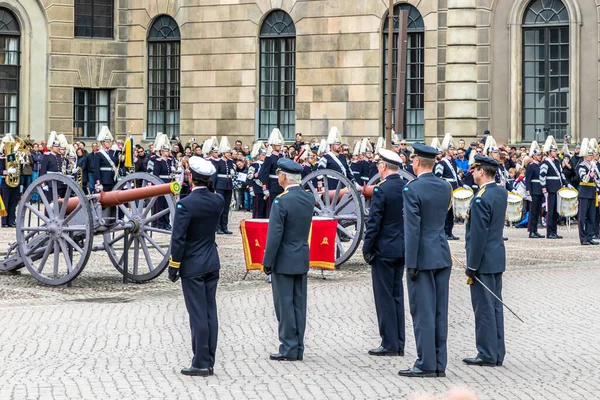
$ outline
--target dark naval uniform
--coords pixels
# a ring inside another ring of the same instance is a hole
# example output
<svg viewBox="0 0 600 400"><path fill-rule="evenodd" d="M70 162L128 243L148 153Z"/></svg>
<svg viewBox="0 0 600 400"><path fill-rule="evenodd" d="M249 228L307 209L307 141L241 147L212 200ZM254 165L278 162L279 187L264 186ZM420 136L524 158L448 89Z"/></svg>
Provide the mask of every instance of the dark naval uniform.
<svg viewBox="0 0 600 400"><path fill-rule="evenodd" d="M398 174L390 174L374 188L363 246L363 254L373 254L371 265L372 279L375 304L381 340L381 347L390 353L404 352L405 338L404 293L402 283L404 268L404 243L403 190L405 183Z"/></svg>
<svg viewBox="0 0 600 400"><path fill-rule="evenodd" d="M530 194L532 198L528 223L528 229L530 236L538 234L538 223L542 205L544 198L540 178L540 165L536 160L527 165L525 182L526 186L526 191Z"/></svg>
<svg viewBox="0 0 600 400"><path fill-rule="evenodd" d="M506 213L508 193L504 187L498 186L494 181L482 186L471 202L470 209L470 215L466 225L466 252L468 269L490 289L500 298L502 298L502 275L505 270L506 260L503 232ZM465 363L489 365L494 366L503 362L505 354L503 307L482 285L475 281L470 286L472 305L475 316L476 344L478 353L475 359L466 359Z"/></svg>
<svg viewBox="0 0 600 400"><path fill-rule="evenodd" d="M152 173L165 183L172 183L172 173L174 172L173 159L169 157L166 160L161 157L154 158ZM157 228L162 229L171 230L170 219L170 215L168 210L167 213L159 217L157 223ZM156 202L154 213L156 214L168 209L168 204L165 196L159 196Z"/></svg>
<svg viewBox="0 0 600 400"><path fill-rule="evenodd" d="M352 162L350 167L354 178L356 182L358 182L361 186L367 184L370 179L369 174L369 165L368 161L364 160L358 160L353 162Z"/></svg>
<svg viewBox="0 0 600 400"><path fill-rule="evenodd" d="M120 150L109 150L101 149L97 155L97 160L95 164L95 172L94 170L95 179L99 181L103 188L103 191L107 192L112 190L117 181L114 174L118 171L117 166L119 163Z"/></svg>
<svg viewBox="0 0 600 400"><path fill-rule="evenodd" d="M248 175L251 182L251 188L253 189L254 197L254 202L252 214L252 218L258 219L262 219L267 218L267 200L264 199L263 187L262 183L258 177L260 172L264 165L262 161L256 161L250 164Z"/></svg>
<svg viewBox="0 0 600 400"><path fill-rule="evenodd" d="M444 230L444 222L452 197L452 187L432 173L424 173L404 187L403 197L404 201L404 226L405 248L410 250L404 255L408 275L407 286L418 357L411 371L399 371L402 376L444 376L447 360L448 310L449 282L452 263L448 244Z"/></svg>
<svg viewBox="0 0 600 400"><path fill-rule="evenodd" d="M457 172L456 165L448 158L445 157L436 164L434 171L436 176L445 180L452 186L452 191L463 185L463 184ZM453 208L449 209L446 215L444 230L447 237L454 240L455 237L452 232L454 225L454 217Z"/></svg>
<svg viewBox="0 0 600 400"><path fill-rule="evenodd" d="M473 193L477 193L477 192L479 189L479 187L475 182L472 172L467 172L464 179L463 183L467 186L471 188L473 191Z"/></svg>
<svg viewBox="0 0 600 400"><path fill-rule="evenodd" d="M283 192L283 188L279 185L277 175L277 162L284 155L274 151L270 156L266 158L260 171L258 178L263 183L263 193L266 189L269 193L267 209L267 218L270 214L271 208L276 197Z"/></svg>
<svg viewBox="0 0 600 400"><path fill-rule="evenodd" d="M216 177L215 186L216 192L222 195L225 201L226 206L223 210L218 228L222 232L229 233L228 226L230 205L231 203L233 191L233 180L235 177L235 166L232 160L221 159L215 164L216 172Z"/></svg>
<svg viewBox="0 0 600 400"><path fill-rule="evenodd" d="M40 171L39 176L45 175L49 173L63 173L63 168L64 160L62 156L57 153L49 152L43 155L40 167ZM58 193L59 197L63 197L66 193L66 184L59 182L57 182ZM44 188L47 201L51 201L53 195L52 193L52 189L49 185L46 191Z"/></svg>
<svg viewBox="0 0 600 400"><path fill-rule="evenodd" d="M595 232L594 228L597 224L596 215L597 183L600 183L600 179L595 174L590 163L583 161L577 166L577 174L579 178L579 188L578 192L579 204L578 225L580 242L585 245L594 244L598 244L593 239Z"/></svg>
<svg viewBox="0 0 600 400"><path fill-rule="evenodd" d="M266 272L272 269L272 284L274 304L277 320L279 325L278 330L280 343L279 354L270 356L273 359L279 359L302 360L304 351L304 338L306 323L307 291L307 273L309 269L309 247L308 238L311 227L314 204L314 197L295 184L289 187L274 200L270 215L266 247L263 262Z"/></svg>
<svg viewBox="0 0 600 400"><path fill-rule="evenodd" d="M3 177L1 185L2 199L8 216L2 217L2 226L16 227L16 213L20 195L20 190L19 185L12 187L7 184L7 177L8 173L7 168L7 162L9 158L14 158L15 154L11 154L4 158L5 157L0 158L0 172L2 173Z"/></svg>
<svg viewBox="0 0 600 400"><path fill-rule="evenodd" d="M558 214L557 205L557 191L568 184L562 172L562 168L558 159L553 159L548 158L540 165L540 181L542 189L545 189L547 194L547 202L546 200L547 210L546 224L547 230L547 238L561 238L557 233Z"/></svg>
<svg viewBox="0 0 600 400"><path fill-rule="evenodd" d="M352 182L356 182L352 173L348 165L346 156L342 154L338 155L332 152L330 152L323 155L319 161L317 169L330 169L336 171L345 176ZM327 184L329 190L335 190L338 184L338 180L333 178L327 177Z"/></svg>
<svg viewBox="0 0 600 400"><path fill-rule="evenodd" d="M378 162L374 161L370 160L372 161L368 161L368 174L369 180L371 179L378 174L377 163Z"/></svg>
<svg viewBox="0 0 600 400"><path fill-rule="evenodd" d="M204 187L194 188L191 194L179 201L176 207L174 222L175 227L171 239L171 251L170 268L178 268L182 283L182 288L186 306L190 319L193 352L192 367L206 369L214 367L218 330L216 291L219 278L220 261L215 240L215 232L225 203L221 195L210 192Z"/></svg>

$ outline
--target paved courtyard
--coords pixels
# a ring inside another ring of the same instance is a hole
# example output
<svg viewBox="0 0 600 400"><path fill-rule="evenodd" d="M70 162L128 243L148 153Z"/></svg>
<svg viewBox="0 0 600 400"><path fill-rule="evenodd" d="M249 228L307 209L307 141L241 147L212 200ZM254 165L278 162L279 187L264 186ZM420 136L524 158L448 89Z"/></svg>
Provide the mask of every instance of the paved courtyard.
<svg viewBox="0 0 600 400"><path fill-rule="evenodd" d="M507 356L503 368L466 367L460 359L475 354L473 316L463 270L456 265L451 279L448 378L422 379L399 378L397 371L411 366L416 356L410 316L407 321L406 356L382 358L368 356L365 351L379 345L370 275L358 254L338 271L326 272L324 281L319 272L310 272L305 362L284 363L268 361L268 354L277 350L276 324L270 287L261 274L253 273L243 282L244 268L239 231L231 237L217 237L223 266L218 296L220 329L215 376L208 378L192 378L179 375L180 368L189 365L191 350L187 317L179 283L171 284L164 275L146 285L123 285L121 276L102 253L93 254L87 267L70 289L40 286L26 271L20 276L0 275L0 399L97 399L355 399L405 399L417 393L441 393L455 386L469 385L484 399L598 399L600 390L597 367L600 356L600 260L600 248L578 246L576 227L560 228L564 241L528 240L524 230L506 229L508 266L504 283L504 300L525 319L525 325L506 312ZM457 259L464 259L464 229L459 225L454 232L463 239L450 245ZM1 229L0 243L14 239L14 229ZM233 227L250 214L235 213Z"/></svg>

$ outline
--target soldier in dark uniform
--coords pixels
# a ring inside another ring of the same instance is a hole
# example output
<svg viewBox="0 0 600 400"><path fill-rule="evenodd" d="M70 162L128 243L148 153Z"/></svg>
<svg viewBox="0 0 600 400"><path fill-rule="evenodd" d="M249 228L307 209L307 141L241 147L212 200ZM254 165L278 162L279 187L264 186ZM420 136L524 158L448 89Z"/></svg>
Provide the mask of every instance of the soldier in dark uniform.
<svg viewBox="0 0 600 400"><path fill-rule="evenodd" d="M527 194L531 196L531 204L528 225L529 238L544 238L544 236L538 233L538 226L539 218L544 197L540 180L540 163L542 155L537 149L532 149L530 155L534 160L526 166L526 176L525 181Z"/></svg>
<svg viewBox="0 0 600 400"><path fill-rule="evenodd" d="M328 169L336 171L345 176L358 187L351 170L348 165L346 156L341 152L342 139L337 128L333 127L328 135L327 144L330 145L330 151L322 156L319 161L317 169ZM338 184L338 180L333 178L327 177L327 183L329 190L335 190Z"/></svg>
<svg viewBox="0 0 600 400"><path fill-rule="evenodd" d="M301 174L302 178L304 178L312 172L316 170L317 166L317 164L315 160L315 155L309 150L307 150L307 151L303 157L303 161L302 165L303 169Z"/></svg>
<svg viewBox="0 0 600 400"><path fill-rule="evenodd" d="M174 167L174 163L172 157L170 157L170 147L168 139L165 134L156 147L160 152L160 157L155 157L154 160L152 173L164 183L171 183L173 179ZM171 216L169 212L160 216L156 222L157 229L171 230L170 218ZM154 213L157 214L168 209L168 204L165 196L159 196L155 203Z"/></svg>
<svg viewBox="0 0 600 400"><path fill-rule="evenodd" d="M562 172L561 164L557 157L558 150L554 144L547 144L544 147L548 154L547 159L540 165L540 180L542 191L546 196L547 213L546 217L547 239L562 239L563 237L557 234L558 213L557 206L557 194L558 190L565 186L572 187L566 180Z"/></svg>
<svg viewBox="0 0 600 400"><path fill-rule="evenodd" d="M276 197L283 192L283 189L278 182L277 171L278 165L277 167L278 160L284 155L280 154L281 148L284 142L283 137L279 129L275 128L270 135L268 143L271 146L272 150L271 154L266 158L259 173L258 178L262 183L263 198L268 201L267 208L267 218L270 214L270 210Z"/></svg>
<svg viewBox="0 0 600 400"><path fill-rule="evenodd" d="M278 332L280 343L279 352L270 356L270 360L287 361L302 360L304 351L304 336L306 324L307 290L307 273L309 269L309 246L308 239L311 226L315 198L299 186L302 168L297 162L284 158L278 161L278 181L285 191L274 200L270 215L266 246L263 262L264 270L267 275L272 274L272 286L275 310L279 326Z"/></svg>
<svg viewBox="0 0 600 400"><path fill-rule="evenodd" d="M447 359L448 311L449 283L452 265L449 247L444 230L445 217L452 201L452 188L450 184L436 177L432 172L438 150L430 146L415 144L414 149L413 169L418 178L407 184L403 190L404 210L404 228L405 248L410 250L405 253L405 262L407 270L407 287L416 343L418 358L412 368L399 371L399 376L414 377L444 377Z"/></svg>
<svg viewBox="0 0 600 400"><path fill-rule="evenodd" d="M50 151L43 155L40 167L40 177L49 173L63 173L62 169L64 162L62 155L60 153L60 144L56 132L52 131L48 141L48 146L50 146ZM49 201L52 201L52 190L47 184L43 188L45 196ZM63 183L58 183L57 187L60 197L60 192L64 193L66 189Z"/></svg>
<svg viewBox="0 0 600 400"><path fill-rule="evenodd" d="M7 215L2 218L2 226L9 227L16 227L16 213L20 195L20 190L19 185L12 187L7 184L7 177L18 173L17 167L7 165L15 161L16 155L15 153L6 154L7 148L7 144L12 142L14 144L15 140L10 133L7 133L2 140L0 152L0 168L3 178L1 183L2 197Z"/></svg>
<svg viewBox="0 0 600 400"><path fill-rule="evenodd" d="M475 278L476 277L500 298L502 298L502 275L505 270L506 260L503 232L506 213L508 193L505 188L496 184L495 179L496 171L500 164L492 158L485 156L475 155L475 179L480 188L476 195L471 202L469 216L466 227L466 244L467 266L465 273L470 279L470 286L472 305L475 316L476 345L478 353L475 357L462 359L466 365L493 366L501 366L505 355L503 307Z"/></svg>
<svg viewBox="0 0 600 400"><path fill-rule="evenodd" d="M113 150L111 145L114 139L108 128L106 126L102 127L97 140L101 142L101 148L98 153L95 165L96 169L94 173L96 181L96 192L103 191L107 192L112 190L118 179L118 169L120 150Z"/></svg>
<svg viewBox="0 0 600 400"><path fill-rule="evenodd" d="M218 324L216 298L216 291L219 278L220 261L214 235L225 203L221 195L210 192L207 188L211 175L215 173L214 166L204 158L193 156L189 161L193 188L191 194L178 202L174 219L174 230L171 239L171 255L169 263L169 279L174 282L182 277L182 289L190 320L192 339L193 359L190 367L182 369L181 373L185 375L204 376L213 375L218 332Z"/></svg>
<svg viewBox="0 0 600 400"><path fill-rule="evenodd" d="M217 193L222 195L225 201L226 206L221 215L221 219L217 231L218 234L226 234L231 236L232 232L228 230L229 211L233 192L233 180L235 177L235 165L231 158L231 148L227 145L223 145L221 148L222 157L216 164L216 171L215 188Z"/></svg>
<svg viewBox="0 0 600 400"><path fill-rule="evenodd" d="M597 245L600 244L593 239L594 233L594 228L596 225L596 205L597 187L600 186L600 177L596 175L596 170L593 163L594 149L589 147L586 139L583 140L582 147L583 161L580 162L577 168L577 173L579 180L578 196L579 200L578 215L578 224L580 243L583 245Z"/></svg>
<svg viewBox="0 0 600 400"><path fill-rule="evenodd" d="M366 262L371 265L373 289L381 343L378 348L369 350L369 355L382 356L389 356L404 355L405 337L404 294L403 288L404 254L403 190L405 183L397 173L402 163L398 153L389 150L381 149L379 153L381 158L379 165L380 182L374 189L363 245L363 255Z"/></svg>
<svg viewBox="0 0 600 400"><path fill-rule="evenodd" d="M266 155L266 151L262 148L256 149L255 161L250 166L248 172L248 179L250 179L251 183L249 187L251 195L254 197L254 202L252 214L252 218L259 219L267 218L267 202L264 197L263 190L263 185L258 177L263 166Z"/></svg>
<svg viewBox="0 0 600 400"><path fill-rule="evenodd" d="M446 153L444 157L436 164L434 172L436 176L443 179L450 184L453 190L463 186L463 183L458 174L457 168L453 161L452 151L453 147L448 147L445 151ZM447 213L445 223L445 228L444 228L447 240L459 240L459 238L453 235L454 219L454 215L453 208L450 208Z"/></svg>

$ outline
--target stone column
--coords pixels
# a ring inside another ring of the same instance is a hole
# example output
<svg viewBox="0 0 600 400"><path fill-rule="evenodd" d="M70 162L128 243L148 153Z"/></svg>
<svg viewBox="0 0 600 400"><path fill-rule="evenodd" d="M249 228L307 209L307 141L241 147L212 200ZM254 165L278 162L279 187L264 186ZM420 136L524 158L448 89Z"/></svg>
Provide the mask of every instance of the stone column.
<svg viewBox="0 0 600 400"><path fill-rule="evenodd" d="M477 133L477 25L476 0L447 0L448 9L447 16L445 94L445 131L456 137L475 137Z"/></svg>

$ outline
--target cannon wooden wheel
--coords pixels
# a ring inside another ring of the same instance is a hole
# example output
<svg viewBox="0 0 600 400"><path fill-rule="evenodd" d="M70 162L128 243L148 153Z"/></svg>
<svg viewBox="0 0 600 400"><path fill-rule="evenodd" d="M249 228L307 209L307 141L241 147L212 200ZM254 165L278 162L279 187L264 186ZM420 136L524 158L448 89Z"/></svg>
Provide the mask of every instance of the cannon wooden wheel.
<svg viewBox="0 0 600 400"><path fill-rule="evenodd" d="M24 264L30 273L39 281L49 285L56 286L65 284L76 278L82 271L87 263L92 250L94 229L92 211L86 196L81 188L69 177L59 174L47 174L35 180L24 193L19 204L19 210L16 231L18 250ZM67 202L62 202L62 197L67 198L78 197L79 202L75 209L66 216ZM39 199L36 205L32 202L35 193Z"/></svg>
<svg viewBox="0 0 600 400"><path fill-rule="evenodd" d="M128 259L128 278L139 283L154 279L162 273L168 264L171 230L161 229L153 226L160 217L167 214L173 217L175 212L174 200L172 195L165 195L144 200L132 201L118 206L118 211L125 223L112 228L104 234L104 247L112 263L120 273L124 273L123 263L124 259L124 242L125 230L129 232ZM117 183L112 191L133 189L137 183L141 188L149 184L158 185L165 183L160 179L150 174L141 172L129 175ZM159 197L165 197L168 207L159 213L153 212Z"/></svg>
<svg viewBox="0 0 600 400"><path fill-rule="evenodd" d="M325 169L311 172L301 181L301 186L315 197L314 216L333 218L338 221L336 241L336 259L335 264L337 268L352 256L362 241L364 226L364 211L361 196L352 182L339 172L333 170ZM336 187L329 187L329 178L337 181ZM322 188L318 187L315 181L322 182Z"/></svg>

